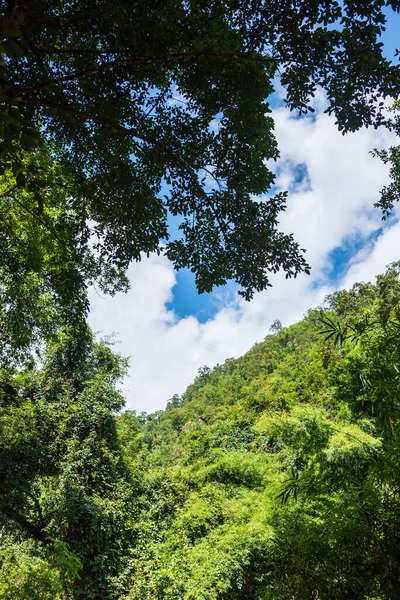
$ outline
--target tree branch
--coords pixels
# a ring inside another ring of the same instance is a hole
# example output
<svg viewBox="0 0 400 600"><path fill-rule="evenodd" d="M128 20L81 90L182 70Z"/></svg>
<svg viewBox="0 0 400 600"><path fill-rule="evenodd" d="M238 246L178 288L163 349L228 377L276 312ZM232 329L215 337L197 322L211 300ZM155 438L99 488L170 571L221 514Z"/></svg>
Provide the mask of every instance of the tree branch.
<svg viewBox="0 0 400 600"><path fill-rule="evenodd" d="M81 79L118 67L147 64L177 62L200 58L214 58L226 61L238 60L242 60L272 65L277 63L277 59L272 57L256 56L245 53L232 53L220 52L203 51L195 53L179 53L163 56L147 58L145 57L133 57L125 59L112 61L86 70L80 71L52 80L33 86L22 89L23 94L30 92L35 92L72 81Z"/></svg>
<svg viewBox="0 0 400 600"><path fill-rule="evenodd" d="M115 131L121 135L128 136L160 148L166 154L171 157L174 162L182 166L188 174L198 191L200 195L210 208L215 219L219 225L226 244L229 245L226 229L225 225L215 210L206 193L198 181L197 175L192 166L179 156L169 147L152 136L147 136L135 129L126 127L104 118L84 112L78 111L68 106L58 105L44 100L24 98L15 99L17 102L31 104L36 106L58 111L75 117L82 121L91 121L108 127Z"/></svg>
<svg viewBox="0 0 400 600"><path fill-rule="evenodd" d="M14 196L8 195L13 200L24 210L29 214L39 223L47 229L57 240L70 256L72 256L71 250L59 237L53 228L50 226L42 219L32 211Z"/></svg>
<svg viewBox="0 0 400 600"><path fill-rule="evenodd" d="M9 196L10 196L11 193L17 189L18 185L16 184L4 192L0 194L0 198L5 198Z"/></svg>

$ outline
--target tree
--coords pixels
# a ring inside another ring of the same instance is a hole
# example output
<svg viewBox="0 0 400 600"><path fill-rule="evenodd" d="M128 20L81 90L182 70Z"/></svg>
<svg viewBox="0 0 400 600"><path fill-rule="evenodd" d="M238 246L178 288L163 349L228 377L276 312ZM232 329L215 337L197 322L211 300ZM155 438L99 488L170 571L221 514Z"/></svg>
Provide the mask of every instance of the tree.
<svg viewBox="0 0 400 600"><path fill-rule="evenodd" d="M273 334L276 334L281 332L283 328L281 321L276 319L277 320L274 320L269 329Z"/></svg>
<svg viewBox="0 0 400 600"><path fill-rule="evenodd" d="M176 268L189 267L194 272L200 293L234 278L246 299L269 285L269 273L282 269L288 278L309 270L304 254L292 237L279 231L278 218L286 203L284 193L259 202L253 196L268 193L275 179L265 161L279 158L268 101L275 76L279 76L285 90L288 107L306 113L317 86L322 86L328 96L328 112L333 113L343 132L383 122L381 99L399 94L399 68L384 59L379 37L385 26L384 6L399 11L399 0L292 1L284 0L237 1L197 0L190 3L171 0L151 4L122 0L102 5L95 1L58 3L47 0L2 1L0 22L1 46L1 169L12 172L17 186L24 189L33 176L38 214L47 203L49 183L23 156L46 141L56 165L73 181L74 194L65 198L68 208L81 216L80 226L85 238L87 223L98 238L97 249L101 258L122 269L145 253L161 251L160 242ZM167 215L180 216L180 238L172 239L167 228Z"/></svg>
<svg viewBox="0 0 400 600"><path fill-rule="evenodd" d="M146 509L139 515L138 526L143 542L133 548L130 599L199 600L286 600L291 597L300 600L392 600L398 597L400 521L400 442L399 438L400 396L400 365L399 342L400 320L400 265L395 263L373 284L360 284L327 298L328 307L310 311L304 320L254 346L245 356L213 370L203 381L199 378L182 396L182 402L143 424L143 441L149 446L145 473L151 492Z"/></svg>
<svg viewBox="0 0 400 600"><path fill-rule="evenodd" d="M44 340L57 336L61 327L73 327L77 336L79 330L85 331L84 317L88 307L87 286L92 284L109 293L126 288L127 282L122 272L102 259L90 245L90 229L82 213L69 203L69 199L79 195L75 181L55 163L46 147L23 154L22 166L29 174L24 180L23 186L18 186L18 175L14 176L11 169L7 169L0 180L0 200L2 213L0 224L0 349L3 365L26 360L34 348L38 349Z"/></svg>
<svg viewBox="0 0 400 600"><path fill-rule="evenodd" d="M84 333L63 332L49 348L41 368L27 367L13 371L8 368L1 371L0 388L0 526L0 597L24 600L54 598L61 600L73 598L95 599L100 597L119 598L119 579L129 547L134 545L135 533L132 522L141 488L138 470L134 471L135 459L131 458L129 468L121 453L114 415L123 406L123 400L115 386L126 369L126 361L114 354L106 345L95 343L89 330Z"/></svg>

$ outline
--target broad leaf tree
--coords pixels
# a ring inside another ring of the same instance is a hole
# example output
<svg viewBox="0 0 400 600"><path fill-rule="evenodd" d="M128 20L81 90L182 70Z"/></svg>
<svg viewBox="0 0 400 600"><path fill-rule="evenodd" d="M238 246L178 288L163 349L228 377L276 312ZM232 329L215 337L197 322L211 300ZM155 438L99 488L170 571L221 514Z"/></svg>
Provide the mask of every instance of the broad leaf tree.
<svg viewBox="0 0 400 600"><path fill-rule="evenodd" d="M379 36L385 28L386 8L399 11L399 0L296 1L290 0L230 1L209 0L148 2L119 0L111 3L35 0L20 2L2 0L0 21L1 51L0 80L1 170L11 170L21 189L36 175L36 209L40 214L48 199L49 182L24 161L24 154L45 142L50 144L52 158L73 178L75 193L66 199L68 206L81 216L83 232L90 222L100 256L122 270L142 253L160 251L160 243L176 268L189 267L194 272L200 293L234 278L246 298L269 285L269 273L282 269L289 278L309 269L302 250L290 235L279 231L278 217L287 204L283 193L258 201L253 196L267 194L275 179L265 161L279 158L268 101L277 77L284 86L288 107L307 113L318 85L327 92L328 112L334 114L339 128L345 132L382 123L381 102L386 96L395 97L399 91L399 67L384 59ZM169 214L180 219L180 236L171 238L167 225Z"/></svg>
<svg viewBox="0 0 400 600"><path fill-rule="evenodd" d="M95 343L90 332L86 330L85 334L63 333L50 346L40 369L29 366L15 370L3 368L0 373L0 597L7 599L31 600L83 598L95 600L100 597L119 599L119 582L130 547L135 544L134 522L138 495L142 491L138 472L133 471L134 457L129 468L123 457L118 440L114 415L123 406L123 399L117 388L117 383L125 371L126 361L114 354L107 345Z"/></svg>
<svg viewBox="0 0 400 600"><path fill-rule="evenodd" d="M69 200L79 194L75 180L51 156L46 146L23 154L22 169L30 175L25 176L23 186L18 184L20 172L16 177L10 168L6 170L0 180L0 203L2 213L0 223L0 350L3 366L27 359L33 350L39 348L44 339L49 339L59 332L60 327L66 326L73 327L77 336L80 329L85 330L84 316L88 307L87 286L91 284L106 292L112 293L126 288L127 282L122 272L102 259L90 243L90 229L84 214L71 204Z"/></svg>
<svg viewBox="0 0 400 600"><path fill-rule="evenodd" d="M390 183L382 189L381 197L375 206L382 210L384 221L388 218L392 212L400 198L400 145L396 145L384 150L375 150L374 154L378 156L383 162L389 166L390 172ZM388 129L400 137L400 102L398 99L391 108L392 116L387 123Z"/></svg>

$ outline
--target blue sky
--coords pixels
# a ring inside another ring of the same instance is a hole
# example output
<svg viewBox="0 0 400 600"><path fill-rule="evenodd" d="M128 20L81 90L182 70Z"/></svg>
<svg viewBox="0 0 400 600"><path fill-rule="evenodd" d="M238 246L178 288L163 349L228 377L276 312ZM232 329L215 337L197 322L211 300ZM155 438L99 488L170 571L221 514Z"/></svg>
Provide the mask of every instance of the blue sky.
<svg viewBox="0 0 400 600"><path fill-rule="evenodd" d="M385 11L387 18L387 23L386 30L382 37L382 43L384 44L384 48L385 56L391 60L394 56L395 50L400 47L400 13L393 13L392 9L387 8Z"/></svg>
<svg viewBox="0 0 400 600"><path fill-rule="evenodd" d="M173 298L167 304L167 308L176 312L181 317L194 316L202 323L204 323L215 315L218 310L218 304L215 299L215 293L210 293L198 294L194 280L194 275L187 269L183 269L176 274L176 283L173 289Z"/></svg>
<svg viewBox="0 0 400 600"><path fill-rule="evenodd" d="M324 114L325 100L321 92L315 98L317 112L312 116L300 119L278 104L274 109L275 129L281 156L276 171L276 189L289 190L288 209L281 217L281 227L286 232L294 233L301 246L307 248L307 258L313 268L311 275L287 281L279 274L273 280L273 288L259 294L248 304L235 294L234 284L230 284L209 294L198 295L191 272L184 270L176 273L166 258L154 256L130 267L129 273L132 288L129 293L103 299L92 293L90 321L94 330L106 335L115 331L121 354L130 357L130 371L123 387L129 409L150 412L162 409L174 393L182 393L195 376L199 367L206 365L211 367L231 356L238 357L267 335L272 322L277 318L286 326L300 319L307 310L321 303L325 295L339 288L348 287L357 281L370 281L391 262L400 258L400 225L396 213L385 224L373 205L379 198L379 192L388 181L387 168L370 153L371 149L398 143L387 131L368 129L342 136L334 124L334 119ZM396 38L400 28L400 14L390 19L384 39L386 55L392 58L397 44Z"/></svg>

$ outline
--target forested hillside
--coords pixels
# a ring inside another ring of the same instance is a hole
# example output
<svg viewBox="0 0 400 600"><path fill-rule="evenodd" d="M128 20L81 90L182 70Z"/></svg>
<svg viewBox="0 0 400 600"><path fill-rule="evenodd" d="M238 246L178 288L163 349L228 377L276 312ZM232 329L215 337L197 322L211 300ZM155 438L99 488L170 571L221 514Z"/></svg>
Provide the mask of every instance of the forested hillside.
<svg viewBox="0 0 400 600"><path fill-rule="evenodd" d="M148 598L223 599L370 599L397 598L400 572L400 485L399 402L400 285L398 264L378 279L377 285L361 284L328 297L324 307L311 310L302 322L270 335L239 360L230 359L211 372L205 368L181 398L175 397L164 412L148 417L140 429L152 501L137 527L142 542L135 547L130 599ZM120 428L131 418L128 413L120 419Z"/></svg>
<svg viewBox="0 0 400 600"><path fill-rule="evenodd" d="M286 329L275 323L270 334L243 357L212 369L204 368L182 397L174 396L163 413L137 416L130 410L115 417L124 400L115 388L126 364L106 346L95 342L89 331L79 341L65 333L49 347L43 366L2 370L0 426L1 477L0 506L3 516L0 543L0 597L7 600L86 599L232 600L347 599L383 600L397 598L400 573L400 445L399 430L400 356L400 264L394 264L373 284L360 284L326 298L324 306L311 310L302 321Z"/></svg>

